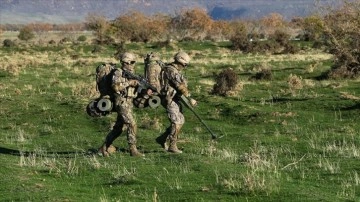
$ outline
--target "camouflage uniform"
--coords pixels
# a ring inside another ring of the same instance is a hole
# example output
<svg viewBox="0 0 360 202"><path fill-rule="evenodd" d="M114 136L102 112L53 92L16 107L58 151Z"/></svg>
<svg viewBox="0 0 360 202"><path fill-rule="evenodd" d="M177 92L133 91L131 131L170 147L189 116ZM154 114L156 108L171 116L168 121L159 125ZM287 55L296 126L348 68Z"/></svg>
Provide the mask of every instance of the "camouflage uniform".
<svg viewBox="0 0 360 202"><path fill-rule="evenodd" d="M182 106L180 103L180 96L183 95L189 97L190 95L188 90L187 81L181 73L182 69L186 67L190 59L188 55L184 52L180 52L175 55L173 63L166 65L161 73L161 79L162 89L161 87L162 104L165 108L168 114L168 117L171 123L171 125L167 128L165 132L156 139L157 143L158 143L169 152L178 153L182 153L182 151L178 149L176 144L180 131L182 127L185 122L184 116L182 112ZM191 103L197 104L195 100L191 99ZM168 147L166 141L169 140L170 144ZM179 55L184 57L184 60L178 57Z"/></svg>
<svg viewBox="0 0 360 202"><path fill-rule="evenodd" d="M144 67L145 73L144 71L145 78L151 86L155 87L157 91L160 91L161 87L160 82L160 73L162 68L160 64L161 64L160 57L158 53L152 52L147 54L145 60L144 58L145 69ZM137 96L134 100L134 105L138 108L144 108L155 103L150 103L150 99L154 98L154 96L158 97L158 92L151 92L152 96L149 96L147 91L146 89L139 92L138 98ZM156 106L160 105L160 102L156 102Z"/></svg>
<svg viewBox="0 0 360 202"><path fill-rule="evenodd" d="M159 63L160 59L160 57L158 53L156 53L150 52L152 53L148 54L146 59L145 60L146 67L145 68L145 76L146 78L152 86L156 87L157 91L161 89L160 82L160 73L162 68L161 67Z"/></svg>
<svg viewBox="0 0 360 202"><path fill-rule="evenodd" d="M110 96L114 103L115 110L118 114L116 122L112 130L108 134L103 145L100 149L104 157L109 155L108 149L116 138L120 136L123 130L124 124L127 128L127 138L130 150L130 156L143 156L143 154L138 151L136 147L136 131L137 129L136 122L133 116L133 98L136 97L136 92L135 88L139 83L135 80L130 80L123 77L123 69L133 72L134 68L135 61L135 57L130 53L124 53L121 61L122 65L121 69L115 70L112 80L112 90L113 92ZM130 61L127 60L126 56L130 56Z"/></svg>

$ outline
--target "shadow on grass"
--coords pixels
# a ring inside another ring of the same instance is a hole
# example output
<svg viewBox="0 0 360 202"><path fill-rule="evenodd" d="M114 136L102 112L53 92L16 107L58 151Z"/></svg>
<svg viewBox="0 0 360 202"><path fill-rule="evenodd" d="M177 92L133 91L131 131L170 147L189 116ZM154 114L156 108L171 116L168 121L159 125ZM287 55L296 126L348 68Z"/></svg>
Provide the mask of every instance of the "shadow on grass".
<svg viewBox="0 0 360 202"><path fill-rule="evenodd" d="M288 98L274 97L274 98L266 100L266 102L271 102L278 103L285 102L300 101L306 101L310 99L308 98Z"/></svg>
<svg viewBox="0 0 360 202"><path fill-rule="evenodd" d="M140 152L144 154L164 153L167 152L163 149L159 149L149 150L142 148L144 147L138 146L137 148L139 151ZM130 150L127 148L122 148L115 146L116 150L114 154L109 154L112 155L120 154L125 155L130 155ZM98 148L90 148L92 149L88 149L88 151L83 155L98 155L102 156L103 155L99 152Z"/></svg>
<svg viewBox="0 0 360 202"><path fill-rule="evenodd" d="M340 108L340 110L345 110L343 111L351 110L355 110L360 109L360 103L356 103L356 104L352 106L344 107Z"/></svg>
<svg viewBox="0 0 360 202"><path fill-rule="evenodd" d="M305 68L293 67L289 67L287 68L278 69L274 70L270 70L273 72L281 72L289 70L300 70Z"/></svg>
<svg viewBox="0 0 360 202"><path fill-rule="evenodd" d="M80 156L78 155L85 156L91 156L101 154L98 152L98 148L91 148L86 151L60 151L54 152L40 151L21 151L19 150L2 147L0 147L0 154L10 155L17 156L23 156L27 157L33 155L38 155L48 157L52 157L57 156L55 157L70 158L74 158ZM138 148L142 153L146 154L153 153L159 153L166 152L163 150L144 150L140 147ZM129 149L121 148L116 147L116 152L119 153L123 153L128 154L130 153Z"/></svg>
<svg viewBox="0 0 360 202"><path fill-rule="evenodd" d="M28 156L36 154L38 154L42 156L58 156L67 158L71 158L76 156L79 155L93 155L93 149L89 149L89 150L85 152L77 151L69 151L53 152L39 151L41 152L35 151L22 151L14 149L4 148L6 147L0 147L0 154L3 154L17 156ZM97 154L97 149L96 152Z"/></svg>

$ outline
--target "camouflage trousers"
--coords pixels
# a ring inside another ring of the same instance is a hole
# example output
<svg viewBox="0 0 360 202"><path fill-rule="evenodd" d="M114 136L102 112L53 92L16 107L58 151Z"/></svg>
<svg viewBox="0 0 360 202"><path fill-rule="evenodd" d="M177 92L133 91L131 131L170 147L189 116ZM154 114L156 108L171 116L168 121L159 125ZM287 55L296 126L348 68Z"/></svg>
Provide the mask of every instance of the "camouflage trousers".
<svg viewBox="0 0 360 202"><path fill-rule="evenodd" d="M135 145L136 143L136 134L137 128L135 119L133 115L133 106L132 99L127 99L120 97L115 99L115 106L114 106L118 115L117 118L116 122L112 129L108 134L105 140L106 147L108 147L112 144L114 140L120 136L123 131L124 124L127 128L127 140L129 145Z"/></svg>
<svg viewBox="0 0 360 202"><path fill-rule="evenodd" d="M185 120L184 116L182 112L182 108L180 103L179 100L173 99L169 100L166 100L166 102L162 102L163 106L166 108L170 122L171 122L169 127L167 128L165 132L160 135L156 140L161 146L167 150L174 152L176 151L178 154L178 148L177 150L176 144L180 131L185 121ZM170 146L167 148L166 144L167 140L170 140ZM164 98L163 101L165 100Z"/></svg>
<svg viewBox="0 0 360 202"><path fill-rule="evenodd" d="M183 114L182 111L182 107L179 100L172 100L172 101L165 103L163 103L163 105L166 109L168 116L169 119L172 124L181 125L182 125L185 123L185 119Z"/></svg>

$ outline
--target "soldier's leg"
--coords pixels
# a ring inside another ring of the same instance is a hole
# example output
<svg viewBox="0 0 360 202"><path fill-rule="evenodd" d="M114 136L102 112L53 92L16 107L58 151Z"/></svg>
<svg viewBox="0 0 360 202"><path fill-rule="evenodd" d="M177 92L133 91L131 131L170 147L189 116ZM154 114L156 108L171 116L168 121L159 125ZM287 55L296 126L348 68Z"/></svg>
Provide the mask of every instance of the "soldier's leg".
<svg viewBox="0 0 360 202"><path fill-rule="evenodd" d="M122 117L123 116L118 115L117 120L111 131L108 134L105 139L105 140L104 144L100 147L99 151L101 152L103 156L109 156L109 154L115 151L113 147L112 149L112 152L109 151L109 147L111 147L114 140L120 136L122 132L123 124L124 126L124 121Z"/></svg>
<svg viewBox="0 0 360 202"><path fill-rule="evenodd" d="M132 103L127 103L129 104L123 107L122 114L121 114L124 120L127 127L127 138L131 156L144 156L144 154L140 153L137 149L136 144L137 140L136 137L137 131L137 127L136 122L133 116L132 107Z"/></svg>
<svg viewBox="0 0 360 202"><path fill-rule="evenodd" d="M116 122L114 126L113 127L113 128L108 134L105 140L106 146L108 147L112 144L114 140L118 138L121 134L123 130L124 122L124 120L120 117L118 117Z"/></svg>
<svg viewBox="0 0 360 202"><path fill-rule="evenodd" d="M162 134L155 139L155 140L160 146L166 150L168 150L168 145L167 143L168 137L171 131L171 124ZM166 98L162 98L162 103L161 103L164 108L167 109L169 104L171 103L169 101L169 103L163 100ZM168 111L167 114L168 112L168 117L170 117L170 115ZM171 123L171 118L170 121Z"/></svg>
<svg viewBox="0 0 360 202"><path fill-rule="evenodd" d="M128 129L127 130L127 137L130 153L131 156L144 156L144 154L138 151L136 145L136 124L132 123L128 124L127 125Z"/></svg>
<svg viewBox="0 0 360 202"><path fill-rule="evenodd" d="M167 151L175 153L182 153L182 151L177 148L177 142L180 131L185 121L185 119L182 113L181 112L181 106L179 102L175 102L174 100L167 108L168 114L171 124L170 128L169 126L169 130L168 139L170 140L170 144L167 150Z"/></svg>
<svg viewBox="0 0 360 202"><path fill-rule="evenodd" d="M178 136L182 127L182 125L180 124L172 124L171 127L171 132L169 136L170 144L168 150L169 152L176 153L182 153L182 151L178 149L177 144Z"/></svg>

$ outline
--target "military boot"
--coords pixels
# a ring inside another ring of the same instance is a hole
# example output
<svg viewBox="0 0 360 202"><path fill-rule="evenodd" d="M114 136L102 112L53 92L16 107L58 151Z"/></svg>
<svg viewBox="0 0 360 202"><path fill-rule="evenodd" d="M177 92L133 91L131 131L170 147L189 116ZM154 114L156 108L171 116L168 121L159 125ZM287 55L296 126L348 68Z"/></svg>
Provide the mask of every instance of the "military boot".
<svg viewBox="0 0 360 202"><path fill-rule="evenodd" d="M116 152L117 150L117 148L115 146L111 145L108 147L106 147L106 143L105 143L99 148L98 152L102 154L103 157L107 157L112 154Z"/></svg>
<svg viewBox="0 0 360 202"><path fill-rule="evenodd" d="M145 155L137 150L136 145L132 144L131 146L130 144L130 155L133 156L137 157L141 157L145 156Z"/></svg>
<svg viewBox="0 0 360 202"><path fill-rule="evenodd" d="M99 148L98 152L101 153L102 156L105 157L109 157L109 152L107 150L106 143L105 143Z"/></svg>
<svg viewBox="0 0 360 202"><path fill-rule="evenodd" d="M172 153L176 153L178 154L182 153L182 151L178 149L177 145L176 144L176 140L174 141L175 140L170 140L170 145L167 151Z"/></svg>
<svg viewBox="0 0 360 202"><path fill-rule="evenodd" d="M178 135L180 131L180 129L182 125L178 125L174 124L172 125L171 134L169 136L170 141L170 145L167 151L170 152L179 154L183 152L182 151L178 149L177 144Z"/></svg>

